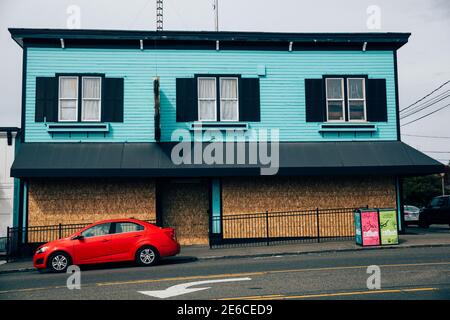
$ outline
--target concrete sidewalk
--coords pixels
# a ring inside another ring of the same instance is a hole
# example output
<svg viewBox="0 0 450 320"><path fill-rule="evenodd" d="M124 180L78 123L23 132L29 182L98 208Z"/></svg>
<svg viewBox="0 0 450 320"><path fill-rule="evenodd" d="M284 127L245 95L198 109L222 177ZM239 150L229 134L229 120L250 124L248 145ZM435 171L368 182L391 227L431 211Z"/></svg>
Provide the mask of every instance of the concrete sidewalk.
<svg viewBox="0 0 450 320"><path fill-rule="evenodd" d="M400 241L399 245L370 247L361 247L356 245L354 241L333 241L317 243L315 242L310 243L280 244L265 245L228 248L210 249L209 246L183 246L179 258L191 258L199 260L236 258L257 257L288 255L297 255L301 254L366 250L377 250L396 249L418 247L450 246L450 229L446 226L438 226L427 229L413 228L415 227L408 228L407 233L400 235ZM31 258L21 259L7 263L2 262L0 256L0 274L6 273L31 271L35 270L32 265Z"/></svg>

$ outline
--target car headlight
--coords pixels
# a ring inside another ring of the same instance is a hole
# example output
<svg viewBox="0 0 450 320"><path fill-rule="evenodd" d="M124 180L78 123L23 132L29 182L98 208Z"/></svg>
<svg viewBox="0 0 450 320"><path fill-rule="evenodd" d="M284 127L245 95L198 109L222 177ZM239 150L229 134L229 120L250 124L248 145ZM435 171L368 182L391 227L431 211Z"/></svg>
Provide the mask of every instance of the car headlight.
<svg viewBox="0 0 450 320"><path fill-rule="evenodd" d="M36 254L40 254L46 252L48 248L48 246L44 246L40 248L36 251Z"/></svg>

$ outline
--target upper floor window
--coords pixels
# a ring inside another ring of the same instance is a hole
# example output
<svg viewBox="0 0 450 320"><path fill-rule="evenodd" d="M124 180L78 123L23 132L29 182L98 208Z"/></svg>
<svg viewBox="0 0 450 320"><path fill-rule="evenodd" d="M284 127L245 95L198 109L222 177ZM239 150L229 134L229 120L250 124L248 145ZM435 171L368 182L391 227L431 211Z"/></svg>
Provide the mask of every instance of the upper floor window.
<svg viewBox="0 0 450 320"><path fill-rule="evenodd" d="M80 104L78 100L80 95L79 94L80 77L76 76L59 76L59 83L58 106L58 121L67 121L74 122L78 121L80 114L81 116L81 121L101 121L101 77L81 77L81 113L79 110Z"/></svg>
<svg viewBox="0 0 450 320"><path fill-rule="evenodd" d="M83 85L82 88L82 121L101 121L101 77L83 77L82 80Z"/></svg>
<svg viewBox="0 0 450 320"><path fill-rule="evenodd" d="M184 122L209 121L214 123L205 124L205 126L216 127L224 126L229 127L240 126L239 122L260 122L260 78L247 78L237 74L197 74L193 77L183 78L176 78L176 122ZM225 126L224 122L228 122Z"/></svg>
<svg viewBox="0 0 450 320"><path fill-rule="evenodd" d="M366 110L365 87L365 78L347 78L348 102L348 117L349 121L366 121Z"/></svg>
<svg viewBox="0 0 450 320"><path fill-rule="evenodd" d="M326 78L326 90L327 112L327 121L345 121L344 108L344 82L342 78Z"/></svg>
<svg viewBox="0 0 450 320"><path fill-rule="evenodd" d="M236 77L198 77L198 121L239 121L239 111L238 78ZM219 89L216 83L219 82Z"/></svg>
<svg viewBox="0 0 450 320"><path fill-rule="evenodd" d="M71 77L66 76L62 77L59 77L59 93L58 116L58 121L77 121L78 117L78 77Z"/></svg>
<svg viewBox="0 0 450 320"><path fill-rule="evenodd" d="M220 78L220 121L238 121L239 119L238 110L239 112L238 103L238 78Z"/></svg>
<svg viewBox="0 0 450 320"><path fill-rule="evenodd" d="M35 122L66 122L65 128L77 126L70 124L67 122L123 122L124 108L124 78L119 78L107 77L103 74L75 74L57 74L51 77L36 77L35 106ZM85 124L80 127L90 127Z"/></svg>
<svg viewBox="0 0 450 320"><path fill-rule="evenodd" d="M198 105L199 109L198 111L199 121L217 121L217 101L216 78L210 77L198 77Z"/></svg>
<svg viewBox="0 0 450 320"><path fill-rule="evenodd" d="M366 121L366 109L365 78L353 78L350 77L346 78L326 78L326 95L327 117L327 121L335 121L339 122L350 121Z"/></svg>

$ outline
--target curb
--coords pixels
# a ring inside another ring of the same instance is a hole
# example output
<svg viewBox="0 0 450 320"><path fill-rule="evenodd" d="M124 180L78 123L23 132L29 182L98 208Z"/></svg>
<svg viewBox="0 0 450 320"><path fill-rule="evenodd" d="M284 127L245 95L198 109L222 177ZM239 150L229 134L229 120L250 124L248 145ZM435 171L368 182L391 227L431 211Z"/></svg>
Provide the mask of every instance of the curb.
<svg viewBox="0 0 450 320"><path fill-rule="evenodd" d="M196 261L220 260L225 259L236 259L255 258L259 258L279 256L293 256L311 254L326 253L349 252L354 252L364 250L393 250L397 249L420 248L446 247L450 247L450 244L424 244L420 245L413 245L393 246L389 246L381 247L383 246L371 247L359 247L351 248L335 249L319 250L303 251L281 252L262 253L239 255L224 255L196 257ZM17 273L29 272L33 271L37 271L37 269L33 267L27 267L23 268L4 270L0 270L0 275L4 274Z"/></svg>
<svg viewBox="0 0 450 320"><path fill-rule="evenodd" d="M307 254L327 253L346 252L353 252L363 250L380 250L397 249L420 248L429 247L427 248L438 247L450 247L450 244L424 244L422 245L415 245L393 246L387 246L383 247L379 246L375 247L359 247L353 248L333 249L319 250L303 251L281 252L264 253L256 254L237 255L217 256L210 256L198 257L197 260L213 260L228 259L251 258L267 257L280 256L293 256Z"/></svg>
<svg viewBox="0 0 450 320"><path fill-rule="evenodd" d="M0 275L5 274L16 273L20 273L27 272L36 271L37 269L33 267L28 268L13 269L7 270L0 270Z"/></svg>

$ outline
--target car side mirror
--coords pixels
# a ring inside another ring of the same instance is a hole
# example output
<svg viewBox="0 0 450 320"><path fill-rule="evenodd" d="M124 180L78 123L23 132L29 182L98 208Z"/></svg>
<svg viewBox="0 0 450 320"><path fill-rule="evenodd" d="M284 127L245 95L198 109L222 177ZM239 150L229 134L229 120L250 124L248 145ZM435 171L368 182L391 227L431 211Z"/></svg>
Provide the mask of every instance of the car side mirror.
<svg viewBox="0 0 450 320"><path fill-rule="evenodd" d="M84 236L82 235L77 235L71 238L73 239L70 240L83 240L84 238Z"/></svg>

